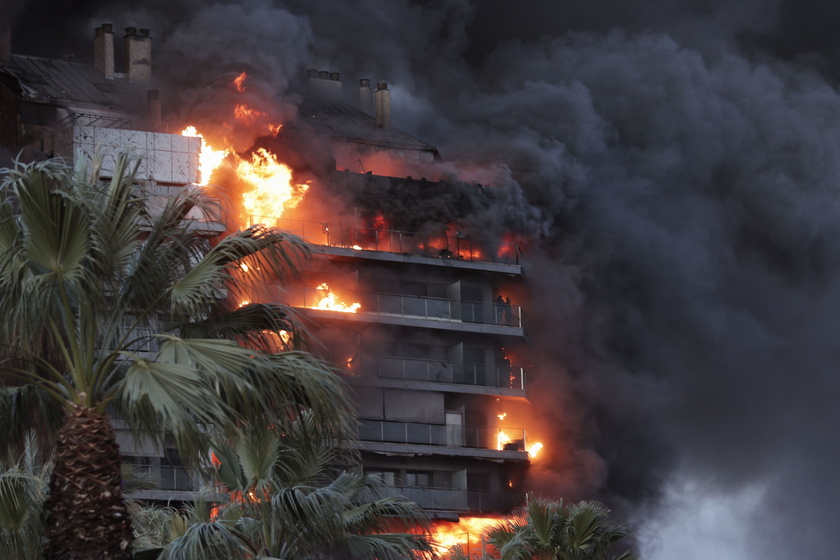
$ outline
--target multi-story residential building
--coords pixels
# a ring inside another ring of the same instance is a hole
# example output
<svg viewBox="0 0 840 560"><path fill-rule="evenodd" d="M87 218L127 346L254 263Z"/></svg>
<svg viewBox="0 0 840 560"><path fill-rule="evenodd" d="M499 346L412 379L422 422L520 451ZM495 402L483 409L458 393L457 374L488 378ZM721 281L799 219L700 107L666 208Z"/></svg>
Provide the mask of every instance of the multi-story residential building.
<svg viewBox="0 0 840 560"><path fill-rule="evenodd" d="M322 210L315 223L305 201L300 208L301 221L289 216L272 222L307 239L315 256L297 285L267 287L267 297L299 309L321 344L315 349L345 372L358 411L361 470L379 474L387 486L424 506L437 519L505 512L521 501L523 477L529 465L528 436L521 422L527 421L526 373L517 357L526 354L522 308L505 300L524 280L517 246L448 228L446 223L424 229L435 234L402 231L372 203L357 209ZM22 148L73 159L79 151L105 150L106 157L128 147L144 159L138 177L160 191L180 188L197 181L200 140L166 132L156 91L149 90L151 41L147 30L126 29L126 72L115 73L112 27L106 24L95 30L95 66L12 54L0 61L0 144L15 154ZM301 106L301 119L287 128L289 136L306 135L306 142L287 142L290 149L324 152L286 156L321 165L316 174L326 192L434 193L446 188L447 184L408 177L413 170L441 159L436 148L390 126L390 91L382 81L373 92L367 79L360 82L358 107L345 103L339 74L309 71L309 99ZM154 476L161 489L142 496L156 499L187 498L194 487L174 454L147 449L123 435L120 441L124 455ZM201 224L197 232L216 236L223 227L200 216L187 216ZM341 308L358 302L356 310Z"/></svg>
<svg viewBox="0 0 840 560"><path fill-rule="evenodd" d="M524 354L523 310L503 296L522 283L520 252L514 244L480 239L437 223L436 234L396 231L387 225L399 217L386 215L369 201L365 207L336 213L335 221L310 222L284 218L276 223L308 240L317 258L312 260L301 285L279 287L277 298L300 310L311 322L324 347L323 354L343 370L353 390L359 421L359 447L365 472L380 474L386 483L442 519L507 511L522 501L522 480L529 464L528 435L520 423L528 418L524 368L510 357ZM303 126L314 129L332 150L336 165L328 179L330 191L346 192L434 193L447 185L409 177L408 173L440 158L435 148L391 127L388 85L379 82L373 116L363 110L370 97L369 82L361 79L359 109L341 102L339 74L309 71L310 92L316 95L305 104ZM374 168L374 172L352 172L348 168ZM375 174L378 166L389 171L388 176Z"/></svg>

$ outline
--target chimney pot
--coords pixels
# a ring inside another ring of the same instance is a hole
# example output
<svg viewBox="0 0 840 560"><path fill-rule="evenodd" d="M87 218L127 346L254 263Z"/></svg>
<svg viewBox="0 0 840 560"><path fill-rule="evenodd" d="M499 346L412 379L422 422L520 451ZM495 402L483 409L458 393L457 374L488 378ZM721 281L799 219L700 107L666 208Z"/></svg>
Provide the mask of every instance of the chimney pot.
<svg viewBox="0 0 840 560"><path fill-rule="evenodd" d="M136 35L137 33L137 28L135 27L126 27L125 30L126 34L129 35Z"/></svg>
<svg viewBox="0 0 840 560"><path fill-rule="evenodd" d="M312 78L317 78L318 76L318 70L314 69L308 69L307 72L307 77L311 79Z"/></svg>
<svg viewBox="0 0 840 560"><path fill-rule="evenodd" d="M332 72L329 76L331 81L340 81L340 73L336 72Z"/></svg>
<svg viewBox="0 0 840 560"><path fill-rule="evenodd" d="M329 71L323 70L322 70L318 72L318 76L321 80L322 79L328 80L330 75Z"/></svg>
<svg viewBox="0 0 840 560"><path fill-rule="evenodd" d="M149 37L150 35L150 30L147 28L141 28L140 27L139 32L142 37Z"/></svg>

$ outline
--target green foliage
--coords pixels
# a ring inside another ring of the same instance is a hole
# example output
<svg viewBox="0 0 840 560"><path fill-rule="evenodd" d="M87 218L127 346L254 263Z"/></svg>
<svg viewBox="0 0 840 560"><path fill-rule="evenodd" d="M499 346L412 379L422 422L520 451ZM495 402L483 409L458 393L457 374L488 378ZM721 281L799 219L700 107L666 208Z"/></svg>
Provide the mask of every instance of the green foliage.
<svg viewBox="0 0 840 560"><path fill-rule="evenodd" d="M332 557L392 560L431 555L432 550L427 538L428 522L424 512L415 504L401 498L381 496L379 479L346 472L335 472L327 466L341 463L346 459L333 440L320 432L311 412L305 412L283 432L262 427L249 430L238 441L216 444L214 452L220 463L212 473L216 485L210 492L227 497L219 505L214 518L193 514L191 527L165 547L161 558L173 560L192 560L200 558L281 558L316 559ZM207 538L211 541L217 548L207 548Z"/></svg>
<svg viewBox="0 0 840 560"><path fill-rule="evenodd" d="M297 345L308 338L288 310L276 305L258 304L238 308L227 301L242 301L271 283L295 277L309 251L296 237L258 225L214 241L198 233L196 222L183 219L190 213L214 219L216 204L200 188L188 186L171 195L133 180L137 163L123 153L117 157L111 180L101 181L102 159L80 157L75 170L56 160L15 166L0 187L0 339L6 343L0 356L7 387L0 394L0 440L18 438L24 425L56 428L62 405L73 403L116 412L135 433L161 443L167 429L174 437L185 461L195 465L207 456L207 425L230 436L250 421L285 424L290 416L275 413L290 406L314 409L321 428L337 435L346 431L351 417L339 376L304 352L287 353L277 342L279 330L291 332Z"/></svg>
<svg viewBox="0 0 840 560"><path fill-rule="evenodd" d="M609 521L609 509L599 502L587 501L566 505L562 502L536 497L529 494L524 505L501 523L487 531L487 541L497 549L502 560L637 560L637 554L625 550L619 557L613 556L616 544L623 539L633 537L624 526L614 524Z"/></svg>
<svg viewBox="0 0 840 560"><path fill-rule="evenodd" d="M13 458L5 464L0 463L0 542L0 558L14 558L20 560L37 560L41 558L41 547L44 530L44 519L43 504L47 492L49 475L52 465L42 458L34 433L30 432L25 436L22 453L11 451L8 455Z"/></svg>
<svg viewBox="0 0 840 560"><path fill-rule="evenodd" d="M216 205L199 187L185 186L173 195L154 185L135 182L137 162L121 153L104 182L101 157L80 157L75 169L56 159L13 167L0 186L0 387L0 449L16 443L27 426L50 432L59 427L65 410L90 410L101 417L106 411L116 414L134 434L161 446L172 436L184 461L194 468L206 467L211 436L235 440L247 424L286 430L301 411L310 410L313 423L334 442L343 438L351 427L351 415L340 376L305 352L306 332L296 326L295 316L282 306L268 304L236 305L271 285L295 277L309 251L300 239L277 230L258 225L212 241L188 214L214 220ZM9 530L20 532L35 516L28 514L23 499L34 488L24 475L14 475L2 489L0 513L7 517ZM192 532L204 535L226 552L223 531L195 528L172 517L165 529L147 534L149 543ZM49 526L64 527L66 536L75 534L70 516ZM279 332L291 333L291 342L283 342ZM70 464L71 455L55 461ZM69 440L85 434L67 433ZM94 476L76 471L71 476Z"/></svg>

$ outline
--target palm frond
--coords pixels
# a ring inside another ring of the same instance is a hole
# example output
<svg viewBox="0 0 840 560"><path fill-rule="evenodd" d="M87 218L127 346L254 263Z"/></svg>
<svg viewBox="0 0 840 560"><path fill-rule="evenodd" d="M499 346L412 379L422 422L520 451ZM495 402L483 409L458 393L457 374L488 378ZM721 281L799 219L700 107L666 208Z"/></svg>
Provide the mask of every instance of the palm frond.
<svg viewBox="0 0 840 560"><path fill-rule="evenodd" d="M236 530L224 523L218 522L204 522L191 525L182 536L178 537L165 546L160 555L158 560L245 560L253 557L257 553Z"/></svg>

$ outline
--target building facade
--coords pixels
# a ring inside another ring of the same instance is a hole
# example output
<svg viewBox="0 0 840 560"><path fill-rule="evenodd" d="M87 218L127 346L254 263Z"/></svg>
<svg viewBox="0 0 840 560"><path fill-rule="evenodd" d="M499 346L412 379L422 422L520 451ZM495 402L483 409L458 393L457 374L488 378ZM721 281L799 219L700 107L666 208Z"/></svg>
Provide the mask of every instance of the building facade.
<svg viewBox="0 0 840 560"><path fill-rule="evenodd" d="M379 476L390 491L416 501L436 518L454 520L460 516L507 512L521 502L523 480L529 464L529 437L523 423L528 417L524 360L527 350L523 310L505 295L522 289L523 271L517 246L438 224L419 233L394 226L393 215L374 221L375 204L368 203L349 219L350 209L312 219L271 218L272 223L307 239L314 255L298 284L268 286L262 297L296 308L320 342L314 351L332 362L346 377L357 409L359 469ZM80 153L98 150L105 156L105 176L117 150L130 149L143 160L137 178L147 182L152 193L164 194L198 181L200 139L169 133L161 120L160 99L151 86L151 39L147 30L125 29L125 72L115 72L113 28L106 23L94 32L94 66L11 54L0 62L0 96L2 103L0 143L9 152L62 156L72 161ZM372 90L369 79L360 81L357 107L349 103L338 73L309 71L308 98L288 134L316 140L288 143L320 154L287 154L301 161L320 161L317 176L327 192L405 192L417 197L447 189L445 183L410 178L410 170L441 160L436 148L390 126L390 91L383 81ZM138 496L155 499L187 499L197 484L182 468L174 450L149 450L121 431L120 442L125 458L149 474L161 489ZM223 232L222 225L196 214L197 233L212 236Z"/></svg>

